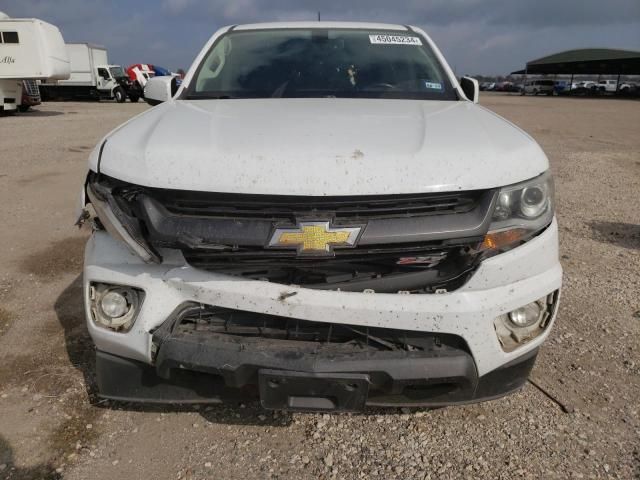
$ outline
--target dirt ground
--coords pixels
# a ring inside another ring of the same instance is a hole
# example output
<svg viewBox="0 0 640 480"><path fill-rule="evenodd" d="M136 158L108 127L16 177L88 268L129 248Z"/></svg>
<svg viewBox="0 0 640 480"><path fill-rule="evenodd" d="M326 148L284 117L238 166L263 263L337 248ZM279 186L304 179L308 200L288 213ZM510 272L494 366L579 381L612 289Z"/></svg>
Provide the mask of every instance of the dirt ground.
<svg viewBox="0 0 640 480"><path fill-rule="evenodd" d="M276 414L260 410L255 404L200 408L138 407L101 401L95 397L93 348L82 319L80 277L84 242L88 233L73 227L76 200L82 184L88 152L106 132L147 107L143 104L87 103L48 103L27 114L0 118L0 426L0 479L94 479L413 478L423 479L460 478L640 478L640 102L600 99L576 99L484 94L480 102L527 130L549 155L555 176L565 282L558 320L538 359L530 384L511 397L476 405L435 410L370 410L361 415Z"/></svg>

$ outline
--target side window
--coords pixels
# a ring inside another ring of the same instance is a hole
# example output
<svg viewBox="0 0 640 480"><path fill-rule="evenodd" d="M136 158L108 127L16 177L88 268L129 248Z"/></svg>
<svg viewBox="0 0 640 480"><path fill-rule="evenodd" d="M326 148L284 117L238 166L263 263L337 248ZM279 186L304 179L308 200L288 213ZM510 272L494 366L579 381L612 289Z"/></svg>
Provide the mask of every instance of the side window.
<svg viewBox="0 0 640 480"><path fill-rule="evenodd" d="M0 32L0 34L2 41L1 43L11 44L15 44L19 43L19 39L18 34L17 32L10 32L6 31L4 32Z"/></svg>
<svg viewBox="0 0 640 480"><path fill-rule="evenodd" d="M107 70L103 68L98 68L98 75L105 79L109 79L110 78L109 74Z"/></svg>

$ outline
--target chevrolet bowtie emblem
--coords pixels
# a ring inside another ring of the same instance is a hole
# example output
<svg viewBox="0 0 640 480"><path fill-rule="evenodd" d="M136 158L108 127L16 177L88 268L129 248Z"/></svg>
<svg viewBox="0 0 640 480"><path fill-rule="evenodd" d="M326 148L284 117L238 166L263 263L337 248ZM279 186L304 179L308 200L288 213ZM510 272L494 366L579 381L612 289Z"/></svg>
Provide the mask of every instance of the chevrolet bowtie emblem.
<svg viewBox="0 0 640 480"><path fill-rule="evenodd" d="M333 228L330 227L330 222L300 222L297 228L276 228L267 247L276 248L280 248L297 249L299 254L328 254L332 253L333 247L354 247L362 227L351 227L345 228L341 227Z"/></svg>

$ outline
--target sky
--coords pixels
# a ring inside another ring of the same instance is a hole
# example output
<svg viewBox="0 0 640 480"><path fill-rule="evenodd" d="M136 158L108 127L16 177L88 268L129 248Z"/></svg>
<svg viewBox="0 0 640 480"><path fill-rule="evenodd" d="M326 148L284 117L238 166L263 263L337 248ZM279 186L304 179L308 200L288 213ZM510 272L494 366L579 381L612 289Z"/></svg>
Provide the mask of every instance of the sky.
<svg viewBox="0 0 640 480"><path fill-rule="evenodd" d="M208 38L219 28L226 25L264 21L315 20L320 10L323 20L379 21L414 25L425 29L439 47L457 74L482 75L505 74L524 67L526 61L568 49L598 47L640 50L640 0L311 0L1 0L0 10L12 17L39 18L58 26L67 42L87 42L107 46L110 63L126 66L135 63L151 63L175 70L181 68L187 69Z"/></svg>

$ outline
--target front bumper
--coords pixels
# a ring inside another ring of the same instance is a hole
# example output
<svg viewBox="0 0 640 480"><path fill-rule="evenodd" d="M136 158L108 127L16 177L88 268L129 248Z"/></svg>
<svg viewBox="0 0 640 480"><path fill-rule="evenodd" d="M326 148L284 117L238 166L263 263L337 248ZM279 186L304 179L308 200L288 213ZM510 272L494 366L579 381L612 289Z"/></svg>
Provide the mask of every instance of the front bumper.
<svg viewBox="0 0 640 480"><path fill-rule="evenodd" d="M238 356L227 351L221 355L206 355L201 351L194 356L202 361L196 366L169 361L161 364L162 377L156 367L137 361L98 351L96 365L100 396L114 400L153 403L218 403L260 398L264 407L294 410L330 410L353 411L366 406L422 406L437 407L491 400L516 391L524 385L536 360L538 349L534 349L484 376L478 378L472 358L462 354L440 357L408 358L372 358L335 363L327 359L312 365L304 359L300 362L289 362L286 370L263 368L272 363L282 363L273 358L260 358L260 368L252 363L252 358L243 355L243 364L231 369L229 364L222 365L222 360L238 361ZM309 395L316 380L322 381L327 377L352 382L356 376L367 384L367 392L343 398L333 392L328 392L322 383L316 389L314 397ZM289 390L282 395L269 395L264 383L285 373L301 376L305 380L303 391ZM291 399L303 399L308 403L292 404ZM194 350L186 349L179 353L180 358ZM305 371L300 373L300 363L305 364Z"/></svg>
<svg viewBox="0 0 640 480"><path fill-rule="evenodd" d="M558 259L557 225L555 220L548 229L524 245L483 262L467 284L454 292L430 295L371 294L348 292L321 291L237 278L196 270L186 264L179 251L163 251L164 262L159 265L144 264L122 244L103 232L96 232L89 241L85 255L84 287L87 312L89 307L88 286L92 281L132 286L145 290L145 300L133 328L127 333L118 333L97 327L87 315L88 329L98 349L98 377L100 389L104 396L131 400L200 401L225 397L229 386L239 390L255 382L260 369L275 367L267 361L249 360L247 351L233 365L250 364L257 368L247 376L254 381L241 383L234 372L223 372L225 395L204 395L199 393L215 386L215 381L203 379L200 375L220 371L222 355L221 345L209 344L196 351L200 357L194 362L194 349L161 349L155 362L152 351L152 332L162 325L178 307L186 302L194 302L303 320L369 327L387 328L455 335L464 341L466 348L447 358L428 355L421 358L401 359L372 358L356 367L342 361L324 365L316 359L312 363L298 364L292 360L275 368L311 373L362 372L384 372L396 383L417 378L444 379L456 377L456 393L421 401L421 405L436 405L475 401L502 395L522 386L533 364L537 350L548 336L554 317L544 332L533 340L511 352L504 352L494 330L494 318L560 289L562 272ZM194 375L191 389L181 386L177 395L162 394L162 388L176 393L169 367L173 365ZM390 404L381 395L378 400L371 394L367 404ZM118 369L130 376L112 377ZM139 387L123 389L128 384Z"/></svg>

